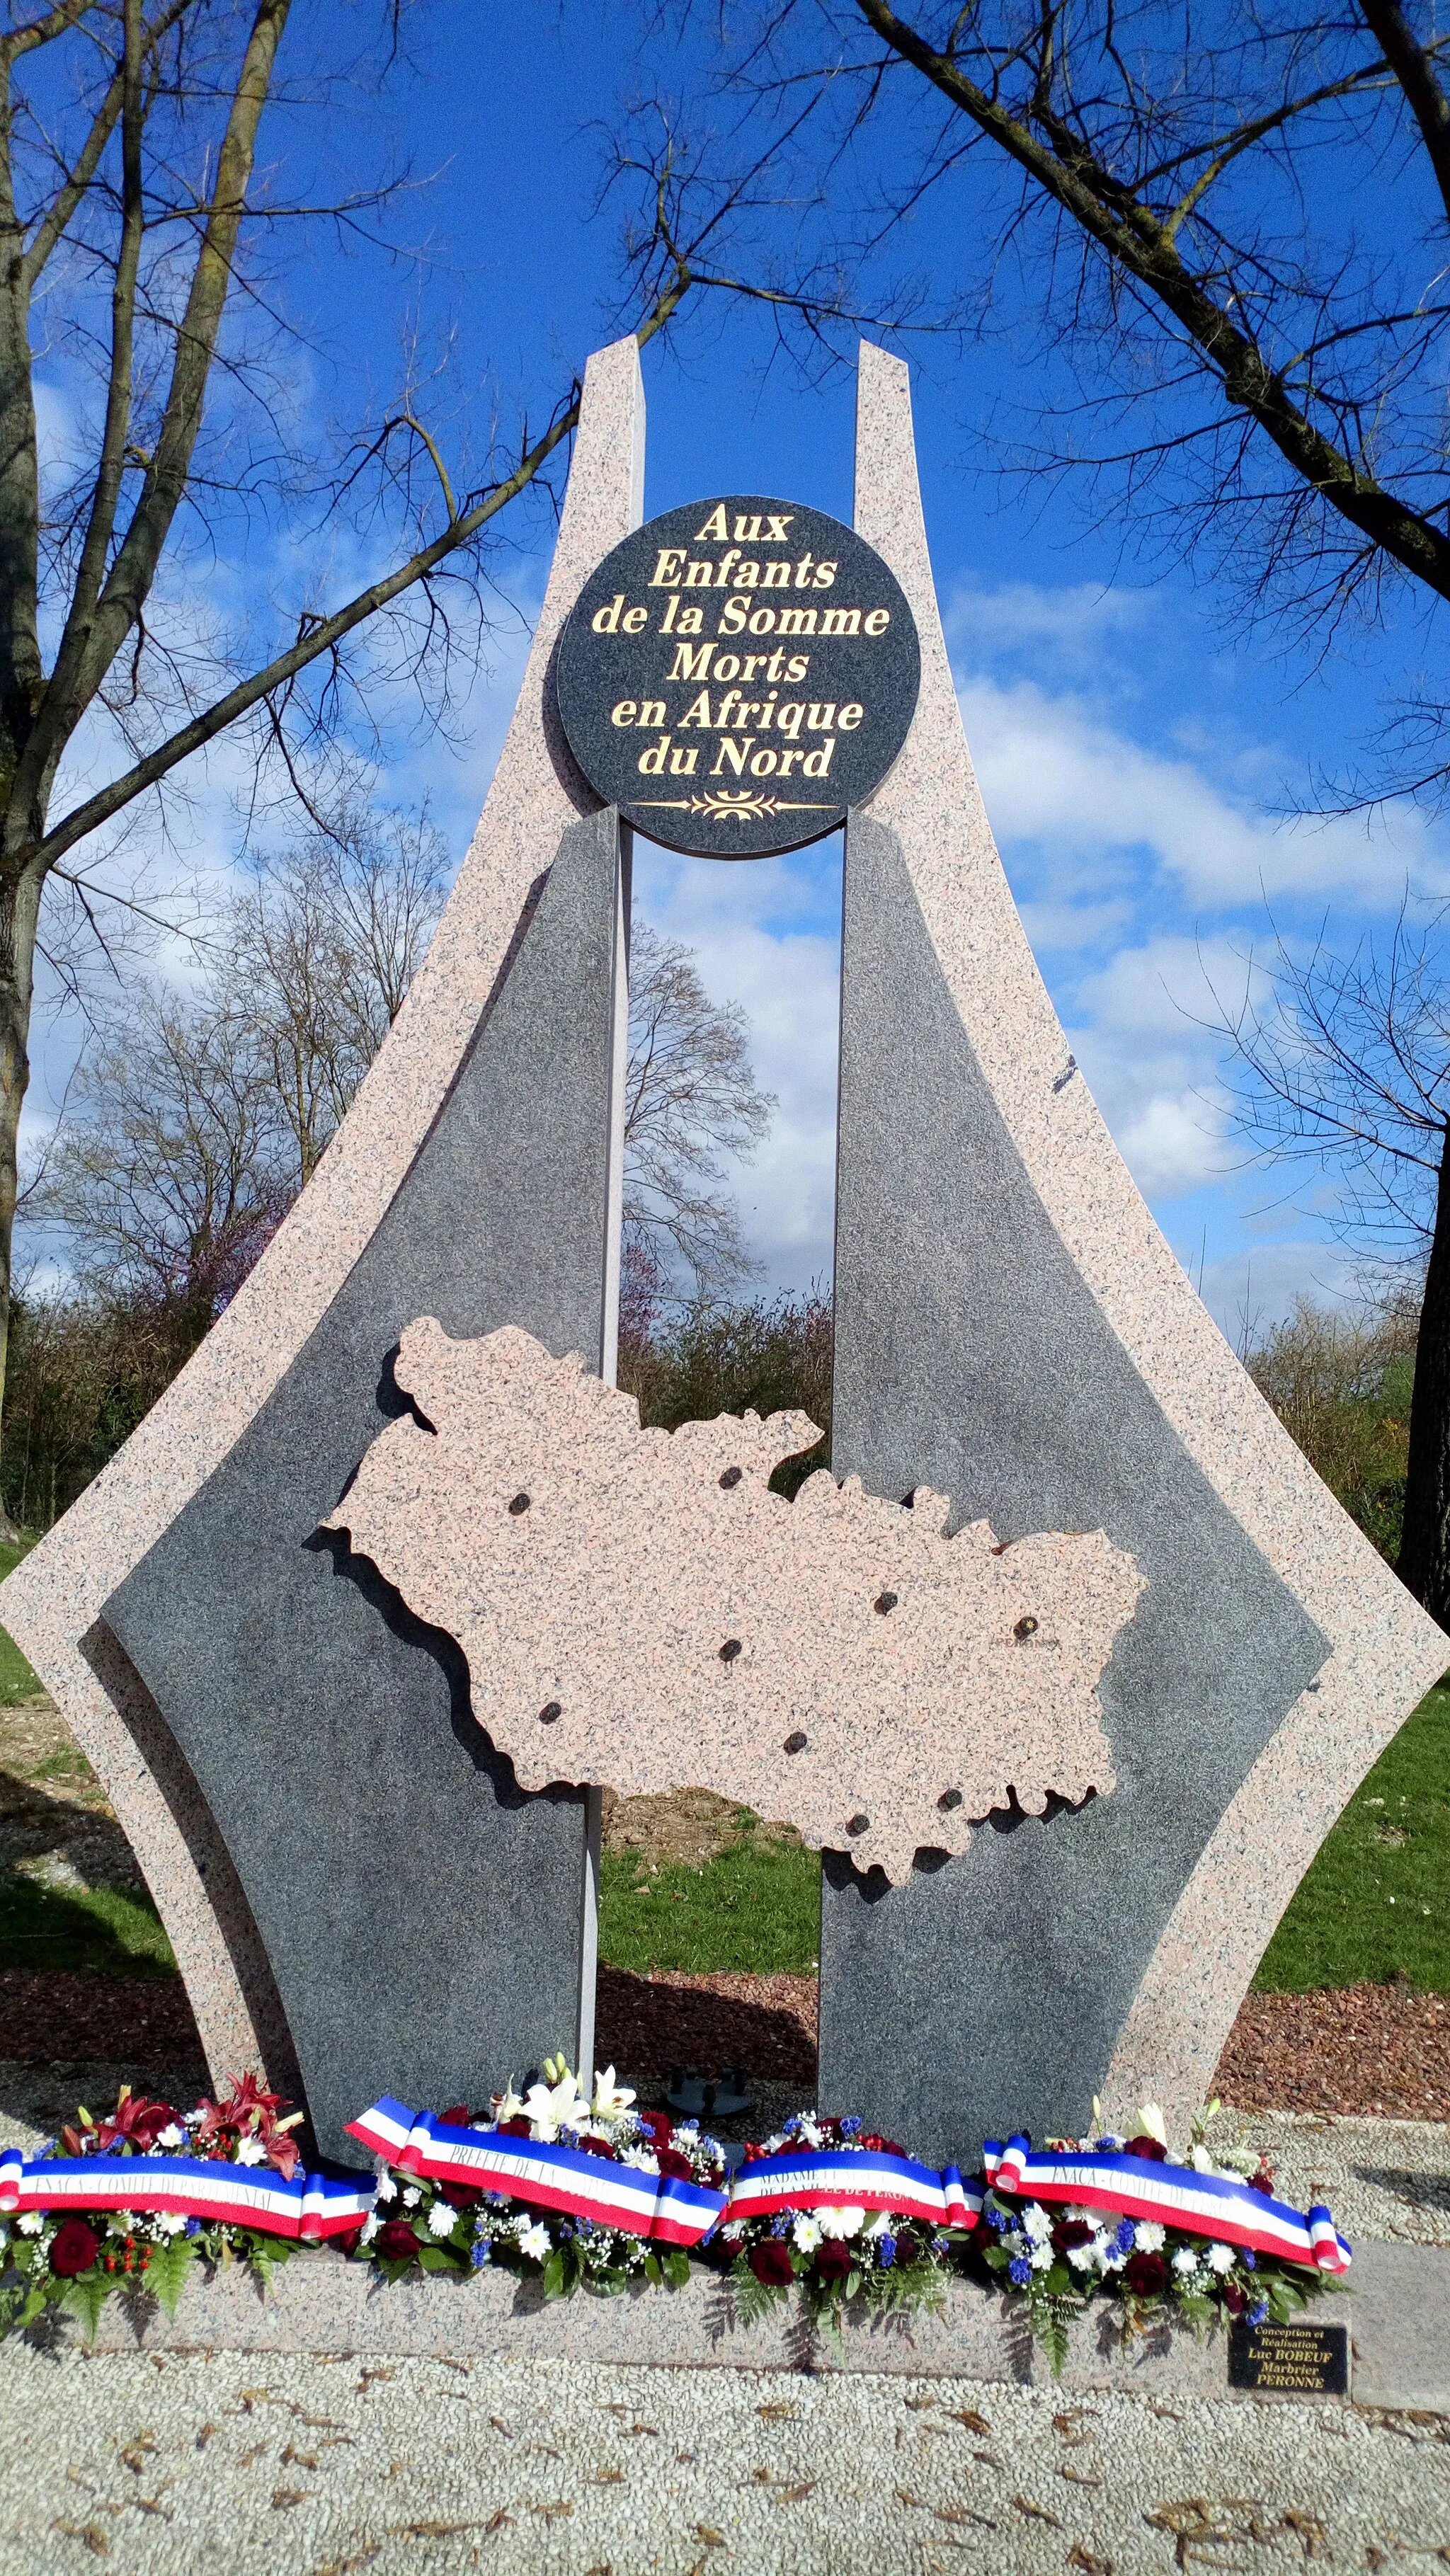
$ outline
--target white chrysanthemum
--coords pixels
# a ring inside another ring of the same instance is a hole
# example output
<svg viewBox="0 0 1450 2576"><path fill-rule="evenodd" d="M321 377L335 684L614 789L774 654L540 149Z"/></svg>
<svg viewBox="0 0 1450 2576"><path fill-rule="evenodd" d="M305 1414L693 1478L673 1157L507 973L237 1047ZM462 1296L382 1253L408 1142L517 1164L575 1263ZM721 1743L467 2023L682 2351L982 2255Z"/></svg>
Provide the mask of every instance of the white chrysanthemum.
<svg viewBox="0 0 1450 2576"><path fill-rule="evenodd" d="M813 2120L803 2115L800 2121L798 2133L799 2141L812 2149L819 2149L823 2142L823 2133Z"/></svg>
<svg viewBox="0 0 1450 2576"><path fill-rule="evenodd" d="M363 2223L360 2236L360 2244L370 2244L378 2232L381 2223L375 2212L370 2212Z"/></svg>
<svg viewBox="0 0 1450 2576"><path fill-rule="evenodd" d="M250 2167L264 2164L267 2160L267 2151L260 2141L252 2137L244 2137L238 2143L234 2160L237 2164Z"/></svg>
<svg viewBox="0 0 1450 2576"><path fill-rule="evenodd" d="M518 2237L519 2250L526 2256L542 2263L547 2259L552 2249L551 2241L547 2228L536 2220L525 2227Z"/></svg>
<svg viewBox="0 0 1450 2576"><path fill-rule="evenodd" d="M1172 2258L1172 2267L1175 2272L1184 2276L1194 2273L1197 2269L1199 2258L1195 2249L1184 2247L1177 2250Z"/></svg>
<svg viewBox="0 0 1450 2576"><path fill-rule="evenodd" d="M796 2218L792 2230L793 2239L798 2249L806 2253L813 2252L822 2240L822 2228L815 2215L807 2213Z"/></svg>
<svg viewBox="0 0 1450 2576"><path fill-rule="evenodd" d="M29 2211L22 2214L17 2221L18 2232L27 2236L35 2236L41 2232L43 2224L42 2212Z"/></svg>
<svg viewBox="0 0 1450 2576"><path fill-rule="evenodd" d="M1149 2221L1136 2222L1135 2235L1136 2245L1139 2250L1150 2252L1162 2251L1165 2241L1165 2229L1160 2223Z"/></svg>
<svg viewBox="0 0 1450 2576"><path fill-rule="evenodd" d="M1096 2259L1092 2243L1068 2249L1067 2260L1072 2268L1082 2273L1094 2267Z"/></svg>
<svg viewBox="0 0 1450 2576"><path fill-rule="evenodd" d="M621 2150L619 2162L645 2172L657 2174L659 2170L657 2154L652 2150L638 2146L632 2146Z"/></svg>
<svg viewBox="0 0 1450 2576"><path fill-rule="evenodd" d="M440 2239L450 2236L457 2221L457 2214L448 2203L440 2199L434 2203L428 2214L428 2228L431 2235Z"/></svg>
<svg viewBox="0 0 1450 2576"><path fill-rule="evenodd" d="M1216 2241L1207 2250L1207 2261L1210 2268L1216 2273L1222 2275L1227 2273L1232 2269L1235 2259L1236 2249L1231 2245Z"/></svg>
<svg viewBox="0 0 1450 2576"><path fill-rule="evenodd" d="M839 2208L822 2208L817 2213L821 2234L828 2238L846 2239L858 2233L864 2224L866 2214L864 2208L856 2205L847 2205Z"/></svg>
<svg viewBox="0 0 1450 2576"><path fill-rule="evenodd" d="M422 2196L420 2188L414 2185L405 2188L402 2194L403 2207L411 2209L418 2205Z"/></svg>
<svg viewBox="0 0 1450 2576"><path fill-rule="evenodd" d="M1050 2236L1052 2223L1045 2210L1037 2204L1030 2204L1022 2214L1021 2225L1024 2232L1034 2245L1044 2242Z"/></svg>
<svg viewBox="0 0 1450 2576"><path fill-rule="evenodd" d="M178 2122L171 2122L158 2135L156 2143L160 2150L173 2153L180 2149L186 2143L186 2132Z"/></svg>
<svg viewBox="0 0 1450 2576"><path fill-rule="evenodd" d="M1044 2270L1051 2267L1054 2257L1050 2242L1034 2244L1030 2257L1033 2270Z"/></svg>
<svg viewBox="0 0 1450 2576"><path fill-rule="evenodd" d="M1094 2238L1089 2250L1096 2264L1105 2273L1121 2269L1127 2258L1118 2245L1115 2231L1105 2230L1100 2228Z"/></svg>
<svg viewBox="0 0 1450 2576"><path fill-rule="evenodd" d="M167 2211L158 2214L158 2226L167 2237L174 2237L184 2232L187 2222L185 2214L179 2211Z"/></svg>
<svg viewBox="0 0 1450 2576"><path fill-rule="evenodd" d="M397 2196L398 2186L392 2174L386 2170L378 2175L376 2196L379 2201L390 2202Z"/></svg>

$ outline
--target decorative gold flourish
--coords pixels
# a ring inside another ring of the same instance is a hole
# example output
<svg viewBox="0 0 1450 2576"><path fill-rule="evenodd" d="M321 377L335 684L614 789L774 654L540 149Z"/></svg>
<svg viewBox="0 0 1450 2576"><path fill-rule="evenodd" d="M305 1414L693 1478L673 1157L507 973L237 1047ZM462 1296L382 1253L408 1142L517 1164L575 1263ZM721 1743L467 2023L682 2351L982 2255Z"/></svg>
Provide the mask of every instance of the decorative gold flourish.
<svg viewBox="0 0 1450 2576"><path fill-rule="evenodd" d="M686 811L719 820L734 818L743 821L767 819L780 812L802 810L835 810L833 801L791 800L747 792L714 791L704 796L676 799L633 800L639 807Z"/></svg>

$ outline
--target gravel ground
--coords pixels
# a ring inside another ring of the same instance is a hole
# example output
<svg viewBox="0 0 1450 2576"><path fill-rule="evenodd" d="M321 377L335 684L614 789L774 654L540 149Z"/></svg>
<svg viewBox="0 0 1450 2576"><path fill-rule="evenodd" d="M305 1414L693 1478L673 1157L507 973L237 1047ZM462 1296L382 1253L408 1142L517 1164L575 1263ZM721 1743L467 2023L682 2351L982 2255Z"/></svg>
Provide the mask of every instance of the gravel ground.
<svg viewBox="0 0 1450 2576"><path fill-rule="evenodd" d="M1311 2560L1373 2571L1450 2558L1450 2425L1330 2405L1158 2405L1132 2396L1082 2404L963 2381L793 2380L733 2372L623 2371L558 2363L215 2359L61 2358L7 2346L0 2354L0 2567L18 2576L103 2562L119 2576L185 2576L221 2564L234 2576L345 2576L481 2568L531 2576L697 2576L737 2568L749 2576L930 2576L959 2568L1122 2576L1192 2567L1289 2571Z"/></svg>

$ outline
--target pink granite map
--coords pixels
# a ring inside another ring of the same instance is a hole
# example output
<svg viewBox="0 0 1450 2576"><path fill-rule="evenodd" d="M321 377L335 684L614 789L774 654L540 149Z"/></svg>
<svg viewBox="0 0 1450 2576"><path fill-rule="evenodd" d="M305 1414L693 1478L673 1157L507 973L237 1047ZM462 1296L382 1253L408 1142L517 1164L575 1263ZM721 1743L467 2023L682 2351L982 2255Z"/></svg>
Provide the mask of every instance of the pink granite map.
<svg viewBox="0 0 1450 2576"><path fill-rule="evenodd" d="M1037 1534L1000 1547L986 1521L945 1536L950 1500L919 1487L909 1507L880 1500L819 1470L790 1502L768 1491L772 1469L820 1436L805 1414L722 1416L670 1432L640 1429L635 1401L513 1327L457 1342L427 1317L405 1330L395 1376L427 1422L402 1417L378 1436L327 1527L346 1531L419 1617L454 1636L469 1662L474 1715L529 1790L558 1781L607 1783L626 1795L706 1786L900 1881L921 1846L961 1854L973 1822L1012 1803L1040 1815L1052 1792L1072 1803L1115 1786L1097 1684L1145 1583L1135 1562L1099 1532Z"/></svg>

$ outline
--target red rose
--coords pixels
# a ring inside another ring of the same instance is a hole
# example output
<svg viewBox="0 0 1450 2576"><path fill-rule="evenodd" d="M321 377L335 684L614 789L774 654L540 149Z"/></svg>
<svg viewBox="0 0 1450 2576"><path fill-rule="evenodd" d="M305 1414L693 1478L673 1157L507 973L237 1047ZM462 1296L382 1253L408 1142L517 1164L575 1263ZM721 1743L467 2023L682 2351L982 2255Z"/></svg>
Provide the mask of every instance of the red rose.
<svg viewBox="0 0 1450 2576"><path fill-rule="evenodd" d="M670 2147L664 2147L657 2153L660 2175L684 2181L694 2181L693 2167L685 2155Z"/></svg>
<svg viewBox="0 0 1450 2576"><path fill-rule="evenodd" d="M1222 2300L1230 2314L1236 2317L1244 2313L1248 2303L1246 2294L1241 2284L1234 2279L1226 2279L1222 2285Z"/></svg>
<svg viewBox="0 0 1450 2576"><path fill-rule="evenodd" d="M1126 2142L1124 2152L1140 2159L1160 2162L1166 2161L1167 2151L1163 2143L1146 2135L1140 2135Z"/></svg>
<svg viewBox="0 0 1450 2576"><path fill-rule="evenodd" d="M1251 2178L1249 2187L1267 2197L1273 2197L1275 2185L1274 2170L1261 2162L1260 2166Z"/></svg>
<svg viewBox="0 0 1450 2576"><path fill-rule="evenodd" d="M920 2240L906 2228L898 2234L895 2268L911 2267L919 2258L922 2251Z"/></svg>
<svg viewBox="0 0 1450 2576"><path fill-rule="evenodd" d="M439 2116L442 2123L448 2125L469 2126L471 2119L470 2108L466 2105L455 2105L443 2111Z"/></svg>
<svg viewBox="0 0 1450 2576"><path fill-rule="evenodd" d="M64 2278L73 2277L90 2269L98 2258L101 2248L101 2240L92 2228L76 2215L63 2222L50 2247L50 2266L53 2273Z"/></svg>
<svg viewBox="0 0 1450 2576"><path fill-rule="evenodd" d="M351 2256L359 2250L362 2234L362 2222L357 2225L341 2231L329 2240L336 2248L346 2255Z"/></svg>
<svg viewBox="0 0 1450 2576"><path fill-rule="evenodd" d="M826 2280L844 2280L853 2267L853 2257L848 2243L838 2239L825 2239L817 2248L815 2254L815 2267L819 2277Z"/></svg>
<svg viewBox="0 0 1450 2576"><path fill-rule="evenodd" d="M523 2115L517 2115L501 2125L501 2134L526 2138L531 2136L531 2121Z"/></svg>
<svg viewBox="0 0 1450 2576"><path fill-rule="evenodd" d="M384 2259L399 2260L410 2260L417 2256L420 2247L412 2225L406 2218L395 2218L383 2224L373 2242L376 2250Z"/></svg>
<svg viewBox="0 0 1450 2576"><path fill-rule="evenodd" d="M1138 2251L1130 2255L1122 2273L1126 2287L1136 2295L1146 2297L1160 2294L1168 2288L1170 2279L1169 2265L1162 2254Z"/></svg>
<svg viewBox="0 0 1450 2576"><path fill-rule="evenodd" d="M796 2276L786 2242L778 2239L768 2239L750 2248L747 2257L749 2265L757 2280L767 2285L783 2286L791 2284Z"/></svg>
<svg viewBox="0 0 1450 2576"><path fill-rule="evenodd" d="M479 2206L485 2197L482 2188L446 2181L439 2186L439 2195L447 2205L456 2210L467 2210Z"/></svg>
<svg viewBox="0 0 1450 2576"><path fill-rule="evenodd" d="M618 2160L614 2149L606 2140L591 2136L583 2136L578 2141L578 2145L583 2151L600 2158L612 2161Z"/></svg>
<svg viewBox="0 0 1450 2576"><path fill-rule="evenodd" d="M1055 2252L1063 2253L1091 2242L1094 2232L1090 2224L1081 2220L1060 2221L1053 2227L1051 2240Z"/></svg>
<svg viewBox="0 0 1450 2576"><path fill-rule="evenodd" d="M859 2146L867 2152L883 2154L905 2159L907 2152L900 2144L876 2133L863 2133L859 2140Z"/></svg>
<svg viewBox="0 0 1450 2576"><path fill-rule="evenodd" d="M637 2116L641 2129L646 2133L653 2149L657 2151L668 2145L673 2133L673 2126L667 2112L657 2111L638 2111Z"/></svg>

